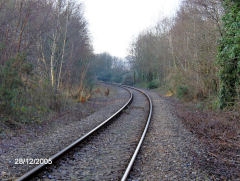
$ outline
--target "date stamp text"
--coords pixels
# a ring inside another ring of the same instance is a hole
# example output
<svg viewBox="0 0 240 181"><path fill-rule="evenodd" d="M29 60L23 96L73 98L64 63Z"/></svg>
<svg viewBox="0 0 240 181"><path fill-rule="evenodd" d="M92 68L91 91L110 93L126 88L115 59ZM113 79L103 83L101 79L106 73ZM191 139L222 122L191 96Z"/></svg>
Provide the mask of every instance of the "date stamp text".
<svg viewBox="0 0 240 181"><path fill-rule="evenodd" d="M14 164L28 164L32 165L47 164L52 164L52 160L47 158L34 158L36 159L32 158L16 158Z"/></svg>

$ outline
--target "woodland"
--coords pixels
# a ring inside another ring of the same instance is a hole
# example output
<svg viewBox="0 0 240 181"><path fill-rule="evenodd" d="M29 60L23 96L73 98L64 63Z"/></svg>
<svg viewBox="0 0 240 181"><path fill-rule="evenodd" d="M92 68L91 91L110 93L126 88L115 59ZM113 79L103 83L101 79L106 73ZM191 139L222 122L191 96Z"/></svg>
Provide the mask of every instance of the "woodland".
<svg viewBox="0 0 240 181"><path fill-rule="evenodd" d="M84 89L84 81L88 79L87 70L93 54L93 52L87 29L87 23L83 16L81 9L81 5L69 1L27 0L0 0L0 22L1 26L0 49L0 84L0 110L3 121L29 122L34 121L39 121L43 116L51 111L59 111L66 103L66 99L68 95L77 94L81 94L82 89Z"/></svg>
<svg viewBox="0 0 240 181"><path fill-rule="evenodd" d="M180 8L174 17L161 19L155 26L140 33L130 46L126 62L107 53L95 54L93 49L88 27L88 23L84 17L84 11L82 5L72 0L0 0L0 118L1 122L17 124L32 122L41 122L45 116L52 112L58 112L66 108L72 101L83 102L90 98L95 84L98 80L110 82L114 82L144 87L146 88L163 90L169 95L173 95L185 101L193 101L200 102L198 106L213 110L240 110L240 2L236 0L184 0Z"/></svg>
<svg viewBox="0 0 240 181"><path fill-rule="evenodd" d="M208 103L206 106L210 109L230 109L234 108L239 110L240 90L239 84L240 76L240 2L231 0L187 0L182 2L181 7L174 18L167 18L163 19L153 28L139 34L136 40L132 43L129 58L133 71L132 76L135 84L144 85L149 88L163 87L167 90L169 95L175 94L178 98L188 101L204 101Z"/></svg>
<svg viewBox="0 0 240 181"><path fill-rule="evenodd" d="M184 0L175 17L162 19L156 26L140 33L130 46L130 54L128 58L131 67L127 82L133 85L153 89L162 95L173 106L174 112L188 130L196 136L204 146L206 151L206 157L202 156L198 161L205 161L200 166L202 169L207 168L208 172L212 176L211 180L238 180L240 176L239 172L240 128L240 23L240 0Z"/></svg>

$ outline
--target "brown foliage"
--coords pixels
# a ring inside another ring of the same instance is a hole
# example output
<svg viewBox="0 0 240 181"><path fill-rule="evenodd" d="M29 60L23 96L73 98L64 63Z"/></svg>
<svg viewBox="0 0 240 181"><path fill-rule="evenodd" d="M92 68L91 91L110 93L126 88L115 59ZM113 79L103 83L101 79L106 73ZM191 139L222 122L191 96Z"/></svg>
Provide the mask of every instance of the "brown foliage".
<svg viewBox="0 0 240 181"><path fill-rule="evenodd" d="M100 88L98 88L92 92L94 93L92 94L100 94L101 95L102 94Z"/></svg>
<svg viewBox="0 0 240 181"><path fill-rule="evenodd" d="M107 88L104 92L105 96L108 96L109 94L109 88Z"/></svg>
<svg viewBox="0 0 240 181"><path fill-rule="evenodd" d="M154 29L141 33L133 43L131 47L131 63L133 68L136 72L136 82L145 81L159 80L162 86L164 85L175 92L179 87L184 86L190 89L188 99L202 99L216 94L219 85L217 75L218 69L215 63L217 54L217 42L221 35L221 31L219 28L222 9L220 0L184 0L179 10L174 18L170 19L164 19L159 22Z"/></svg>
<svg viewBox="0 0 240 181"><path fill-rule="evenodd" d="M240 177L240 159L239 155L240 147L240 115L239 111L225 112L215 112L207 110L203 111L196 108L191 104L186 105L179 102L171 99L172 105L176 108L175 110L178 117L182 120L184 124L192 133L196 134L200 141L205 145L208 156L207 154L205 158L199 158L199 163L202 168L207 170L208 172L214 179L219 178L223 180L233 180Z"/></svg>
<svg viewBox="0 0 240 181"><path fill-rule="evenodd" d="M88 70L90 59L92 55L92 48L88 32L86 19L84 19L82 6L75 1L67 0L10 0L0 0L0 88L3 92L12 92L12 96L0 95L0 103L3 102L2 99L8 99L5 104L14 107L12 114L19 111L19 115L30 115L31 119L36 120L35 117L39 120L38 112L48 112L51 110L60 110L62 104L67 104L66 98L63 92L68 96L78 89L82 90L87 87ZM10 82L7 80L12 80L11 71L13 72L16 79L20 78L21 86L17 86L8 88L2 84L3 81ZM18 120L26 120L16 116ZM10 63L14 60L14 63Z"/></svg>

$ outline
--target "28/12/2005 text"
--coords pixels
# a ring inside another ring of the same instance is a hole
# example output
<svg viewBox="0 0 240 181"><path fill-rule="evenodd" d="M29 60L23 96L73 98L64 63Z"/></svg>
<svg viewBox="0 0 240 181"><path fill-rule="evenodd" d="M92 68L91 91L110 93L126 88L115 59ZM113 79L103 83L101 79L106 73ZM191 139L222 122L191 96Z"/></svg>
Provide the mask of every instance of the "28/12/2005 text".
<svg viewBox="0 0 240 181"><path fill-rule="evenodd" d="M38 165L39 164L52 164L52 160L51 159L43 158L35 158L37 159L29 158L16 158L14 164L34 164Z"/></svg>

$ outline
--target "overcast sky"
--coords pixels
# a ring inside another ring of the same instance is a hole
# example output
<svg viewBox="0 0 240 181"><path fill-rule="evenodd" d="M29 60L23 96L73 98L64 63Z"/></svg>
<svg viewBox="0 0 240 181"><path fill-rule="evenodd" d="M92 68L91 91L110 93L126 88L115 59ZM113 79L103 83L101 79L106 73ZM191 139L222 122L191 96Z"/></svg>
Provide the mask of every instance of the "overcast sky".
<svg viewBox="0 0 240 181"><path fill-rule="evenodd" d="M114 56L118 57L123 58L128 55L128 51L130 44L134 38L136 38L139 33L146 29L155 25L158 20L166 16L172 16L180 4L181 0L78 0L84 4L85 16L89 24L89 29L95 53L107 52Z"/></svg>

